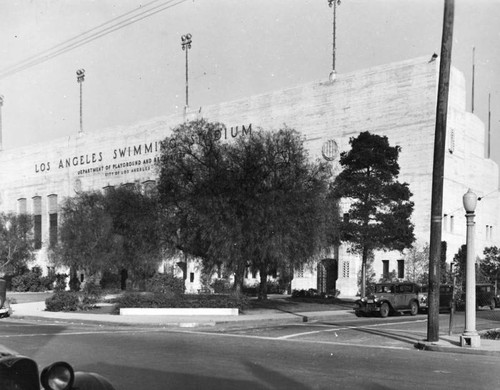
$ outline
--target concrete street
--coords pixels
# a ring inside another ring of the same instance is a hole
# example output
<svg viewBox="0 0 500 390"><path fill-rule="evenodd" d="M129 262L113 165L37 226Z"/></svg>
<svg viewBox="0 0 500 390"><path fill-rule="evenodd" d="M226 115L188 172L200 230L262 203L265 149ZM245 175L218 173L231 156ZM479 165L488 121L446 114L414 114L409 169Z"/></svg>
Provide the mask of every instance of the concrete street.
<svg viewBox="0 0 500 390"><path fill-rule="evenodd" d="M346 314L323 321L300 323L268 323L242 324L232 323L188 329L171 327L147 327L67 323L35 320L7 319L0 320L0 344L36 359L41 367L57 360L67 360L77 369L98 372L112 381L118 389L366 389L500 389L500 357L468 354L421 351L413 347L416 341L425 338L427 317L423 315L382 318L357 318ZM442 314L440 318L442 336L448 333L448 315ZM491 327L491 320L479 317L477 325Z"/></svg>

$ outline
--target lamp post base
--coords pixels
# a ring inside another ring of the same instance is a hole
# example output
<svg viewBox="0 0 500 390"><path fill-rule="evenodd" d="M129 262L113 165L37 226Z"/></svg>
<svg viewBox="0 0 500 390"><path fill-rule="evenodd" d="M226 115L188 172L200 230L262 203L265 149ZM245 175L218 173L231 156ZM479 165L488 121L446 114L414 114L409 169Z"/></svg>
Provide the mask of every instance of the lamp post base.
<svg viewBox="0 0 500 390"><path fill-rule="evenodd" d="M461 347L467 347L476 348L480 347L480 338L479 334L475 333L464 333L464 334L460 336L460 343Z"/></svg>

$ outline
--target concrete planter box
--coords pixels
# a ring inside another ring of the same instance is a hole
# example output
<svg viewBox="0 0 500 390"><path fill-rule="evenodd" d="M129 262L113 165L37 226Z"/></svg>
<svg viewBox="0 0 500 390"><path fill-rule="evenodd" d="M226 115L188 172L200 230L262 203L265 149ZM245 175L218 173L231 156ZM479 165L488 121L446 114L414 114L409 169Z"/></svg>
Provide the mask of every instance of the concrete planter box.
<svg viewBox="0 0 500 390"><path fill-rule="evenodd" d="M239 316L239 309L235 308L120 308L120 315L126 315L149 316L153 315L176 316L195 316L199 315L214 316Z"/></svg>

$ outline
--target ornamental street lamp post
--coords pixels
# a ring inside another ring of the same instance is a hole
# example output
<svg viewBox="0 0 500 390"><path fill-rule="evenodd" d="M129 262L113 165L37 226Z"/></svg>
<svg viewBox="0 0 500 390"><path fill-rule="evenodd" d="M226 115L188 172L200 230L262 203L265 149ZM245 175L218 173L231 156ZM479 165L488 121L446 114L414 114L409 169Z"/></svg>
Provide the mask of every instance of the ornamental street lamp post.
<svg viewBox="0 0 500 390"><path fill-rule="evenodd" d="M76 71L77 79L78 84L79 82L80 88L80 126L79 135L83 134L83 125L82 112L83 114L82 107L82 85L85 78L85 71L84 69L80 69Z"/></svg>
<svg viewBox="0 0 500 390"><path fill-rule="evenodd" d="M467 226L466 237L466 245L467 249L466 256L466 293L465 324L464 334L460 336L461 346L480 347L480 337L475 328L476 320L476 302L475 279L475 257L474 238L475 224L474 219L475 215L474 213L477 203L478 196L469 189L467 193L463 197L463 203L466 213L466 222Z"/></svg>
<svg viewBox="0 0 500 390"><path fill-rule="evenodd" d="M188 105L188 51L191 47L192 40L192 36L189 32L188 34L182 36L181 38L181 42L182 50L185 51L186 55L185 67L186 69L186 86L185 84L186 92L186 101L185 106L187 109Z"/></svg>

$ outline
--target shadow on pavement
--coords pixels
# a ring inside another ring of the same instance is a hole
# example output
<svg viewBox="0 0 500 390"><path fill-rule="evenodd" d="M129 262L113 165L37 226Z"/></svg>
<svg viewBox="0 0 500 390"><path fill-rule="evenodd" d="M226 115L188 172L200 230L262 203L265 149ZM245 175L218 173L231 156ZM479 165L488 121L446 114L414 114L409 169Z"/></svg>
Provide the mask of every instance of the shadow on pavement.
<svg viewBox="0 0 500 390"><path fill-rule="evenodd" d="M280 374L250 362L245 362L250 372L255 377L250 379L230 378L224 378L213 376L197 374L196 372L178 372L170 371L167 366L164 370L159 370L126 366L117 366L105 363L98 363L77 367L77 370L96 372L110 380L115 388L120 389L157 389L194 390L249 389L255 390L280 389L302 389L307 390L303 383L296 382Z"/></svg>

